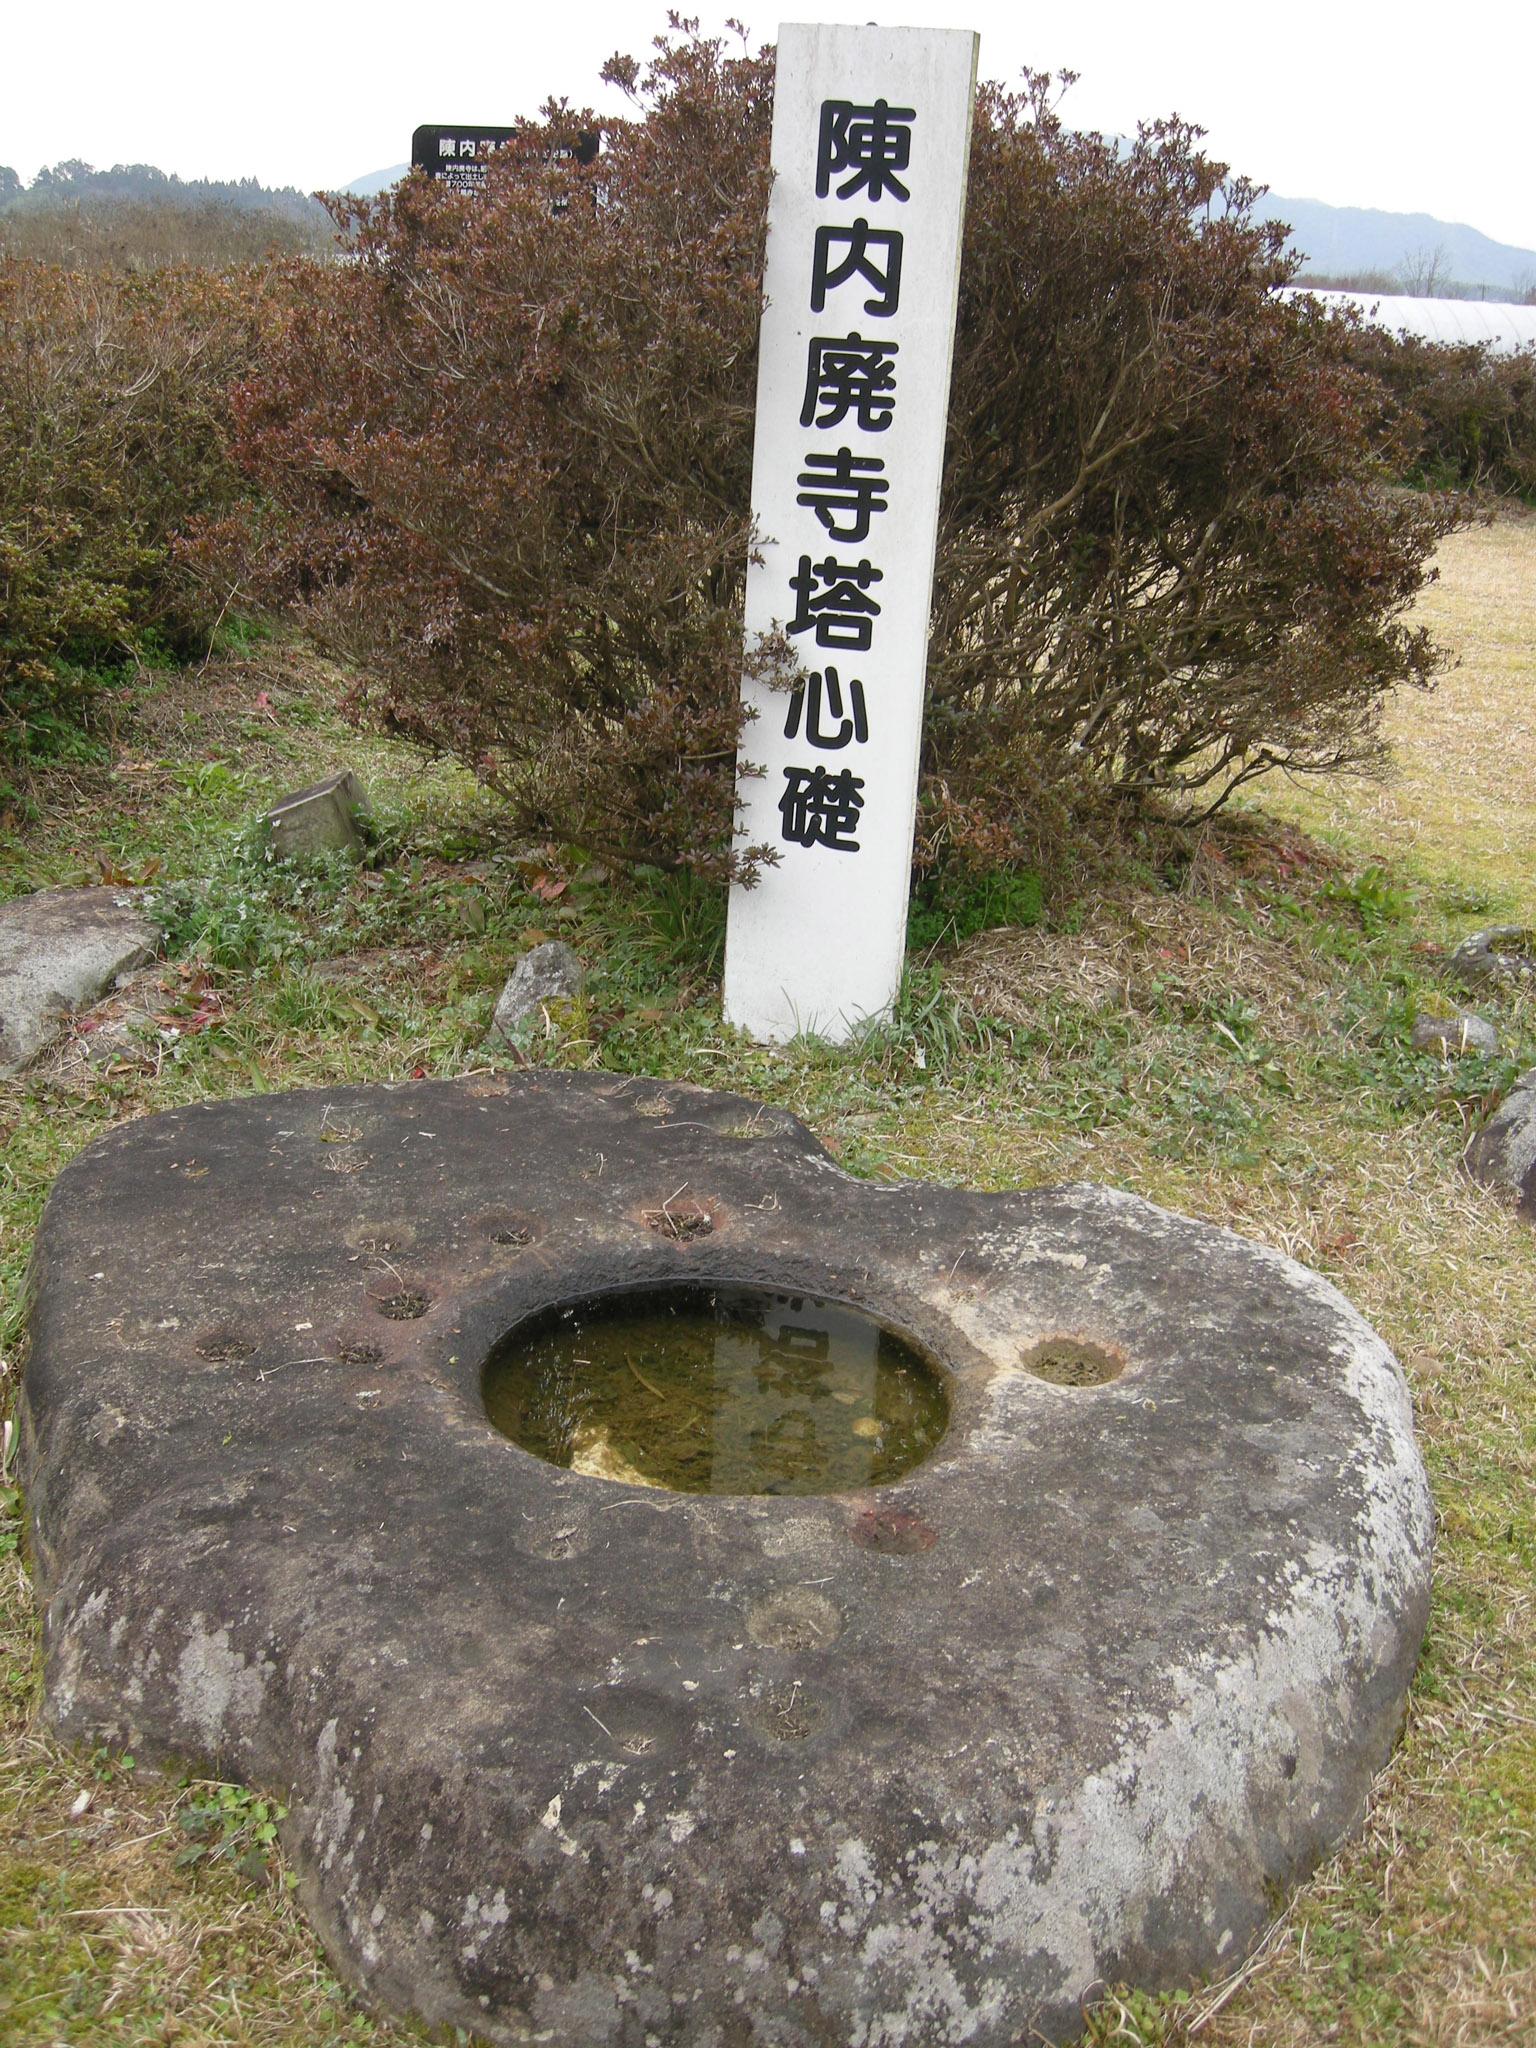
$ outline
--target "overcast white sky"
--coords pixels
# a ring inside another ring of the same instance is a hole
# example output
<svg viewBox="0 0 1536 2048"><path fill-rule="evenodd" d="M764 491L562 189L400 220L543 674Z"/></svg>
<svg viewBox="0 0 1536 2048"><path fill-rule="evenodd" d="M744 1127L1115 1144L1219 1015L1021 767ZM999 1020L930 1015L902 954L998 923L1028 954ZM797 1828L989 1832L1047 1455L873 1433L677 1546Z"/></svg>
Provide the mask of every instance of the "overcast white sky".
<svg viewBox="0 0 1536 2048"><path fill-rule="evenodd" d="M697 1L706 28L738 11L759 41L773 39L780 18L972 27L981 32L981 75L1012 79L1022 65L1081 74L1065 110L1077 126L1129 133L1139 119L1175 111L1207 128L1213 152L1280 193L1464 221L1501 241L1536 249L1536 0L1483 0L1453 8L1350 0L1040 0L802 5L767 14L746 4L710 8ZM363 6L277 0L10 0L0 38L0 160L29 180L42 164L79 156L98 166L141 160L187 176L257 175L266 183L329 189L408 157L411 130L421 122L506 122L553 93L603 107L598 68L616 48L641 57L665 18L665 6L588 0L526 6L521 0L371 0Z"/></svg>

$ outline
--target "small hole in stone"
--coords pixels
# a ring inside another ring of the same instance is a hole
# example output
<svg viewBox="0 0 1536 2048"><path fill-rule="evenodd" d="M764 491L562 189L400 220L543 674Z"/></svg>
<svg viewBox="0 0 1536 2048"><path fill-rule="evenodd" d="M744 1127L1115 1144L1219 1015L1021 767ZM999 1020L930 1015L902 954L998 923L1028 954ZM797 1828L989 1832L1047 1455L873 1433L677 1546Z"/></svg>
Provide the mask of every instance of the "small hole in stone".
<svg viewBox="0 0 1536 2048"><path fill-rule="evenodd" d="M524 1225L493 1230L491 1234L491 1242L499 1246L515 1248L524 1248L532 1242L532 1231Z"/></svg>
<svg viewBox="0 0 1536 2048"><path fill-rule="evenodd" d="M714 1229L714 1220L707 1211L696 1203L678 1205L667 1204L658 1209L643 1211L644 1220L652 1230L673 1241L684 1242L710 1234Z"/></svg>
<svg viewBox="0 0 1536 2048"><path fill-rule="evenodd" d="M747 1611L746 1624L751 1639L766 1648L794 1652L822 1649L834 1642L841 1629L842 1615L833 1602L817 1592L793 1587L751 1603Z"/></svg>
<svg viewBox="0 0 1536 2048"><path fill-rule="evenodd" d="M740 1141L749 1142L771 1137L776 1134L774 1128L760 1112L747 1117L737 1117L716 1121L713 1127L720 1135Z"/></svg>
<svg viewBox="0 0 1536 2048"><path fill-rule="evenodd" d="M204 1360L214 1363L226 1363L239 1362L252 1356L256 1349L255 1344L231 1329L221 1327L207 1332L197 1340L196 1350Z"/></svg>
<svg viewBox="0 0 1536 2048"><path fill-rule="evenodd" d="M379 1346L365 1342L348 1342L339 1345L337 1356L341 1363L353 1366L368 1366L380 1363L385 1355Z"/></svg>
<svg viewBox="0 0 1536 2048"><path fill-rule="evenodd" d="M403 1289L389 1296L378 1299L376 1305L380 1314L391 1320L411 1320L423 1316L430 1305L430 1296L417 1289Z"/></svg>
<svg viewBox="0 0 1536 2048"><path fill-rule="evenodd" d="M1110 1383L1122 1375L1126 1366L1125 1356L1103 1345L1074 1337L1060 1336L1042 1340L1023 1354L1020 1363L1026 1371L1052 1384L1076 1388L1094 1387Z"/></svg>
<svg viewBox="0 0 1536 2048"><path fill-rule="evenodd" d="M673 1100L663 1097L648 1097L637 1101L628 1105L635 1114L651 1118L662 1118L672 1114L676 1106Z"/></svg>
<svg viewBox="0 0 1536 2048"><path fill-rule="evenodd" d="M791 1743L807 1740L818 1732L826 1718L824 1708L807 1694L799 1681L787 1685L768 1688L749 1706L745 1719L761 1733L778 1742Z"/></svg>

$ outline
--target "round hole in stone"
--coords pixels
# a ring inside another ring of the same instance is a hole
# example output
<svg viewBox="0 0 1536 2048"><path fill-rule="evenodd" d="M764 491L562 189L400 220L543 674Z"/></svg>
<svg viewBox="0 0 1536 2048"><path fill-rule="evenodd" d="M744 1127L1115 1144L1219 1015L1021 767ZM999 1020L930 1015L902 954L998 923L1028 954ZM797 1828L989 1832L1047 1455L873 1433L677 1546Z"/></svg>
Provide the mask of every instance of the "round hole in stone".
<svg viewBox="0 0 1536 2048"><path fill-rule="evenodd" d="M785 1135L786 1121L760 1107L749 1114L744 1110L739 1114L720 1116L710 1119L710 1127L723 1136L744 1142L753 1142Z"/></svg>
<svg viewBox="0 0 1536 2048"><path fill-rule="evenodd" d="M1022 1355L1020 1362L1026 1371L1050 1383L1071 1388L1089 1388L1109 1384L1125 1372L1127 1360L1123 1354L1102 1344L1076 1337L1063 1335L1049 1337L1036 1343Z"/></svg>
<svg viewBox="0 0 1536 2048"><path fill-rule="evenodd" d="M657 1208L642 1211L645 1222L651 1229L670 1241L684 1243L712 1233L715 1228L714 1218L704 1206L691 1200L668 1202Z"/></svg>
<svg viewBox="0 0 1536 2048"><path fill-rule="evenodd" d="M406 1288L376 1300L376 1307L381 1315L392 1320L407 1320L416 1319L424 1315L430 1305L430 1297L420 1289Z"/></svg>
<svg viewBox="0 0 1536 2048"><path fill-rule="evenodd" d="M752 1641L766 1648L794 1652L825 1649L838 1637L842 1626L842 1613L830 1599L813 1589L799 1586L781 1590L752 1602L746 1612L746 1630Z"/></svg>
<svg viewBox="0 0 1536 2048"><path fill-rule="evenodd" d="M532 1241L532 1230L524 1225L508 1225L494 1230L490 1233L491 1242L500 1247L517 1249L526 1248Z"/></svg>
<svg viewBox="0 0 1536 2048"><path fill-rule="evenodd" d="M774 1742L789 1744L810 1739L821 1729L826 1719L826 1708L797 1681L765 1688L760 1697L750 1702L744 1716L749 1725Z"/></svg>
<svg viewBox="0 0 1536 2048"><path fill-rule="evenodd" d="M736 1282L617 1289L543 1311L514 1327L494 1348L484 1367L482 1389L487 1417L502 1434L545 1461L592 1477L691 1493L808 1495L880 1486L901 1478L934 1452L949 1423L946 1377L903 1338L860 1310L811 1295Z"/></svg>

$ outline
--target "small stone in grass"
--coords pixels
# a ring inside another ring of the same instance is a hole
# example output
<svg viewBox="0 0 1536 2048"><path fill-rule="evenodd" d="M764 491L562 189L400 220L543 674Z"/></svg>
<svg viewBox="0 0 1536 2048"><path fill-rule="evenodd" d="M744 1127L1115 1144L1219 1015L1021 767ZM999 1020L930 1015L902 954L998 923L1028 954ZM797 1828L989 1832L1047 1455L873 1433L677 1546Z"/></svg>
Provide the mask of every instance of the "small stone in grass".
<svg viewBox="0 0 1536 2048"><path fill-rule="evenodd" d="M585 971L579 957L569 945L555 939L536 946L521 959L498 998L488 1045L493 1049L502 1046L524 1046L538 1033L546 1004L579 997L585 985Z"/></svg>
<svg viewBox="0 0 1536 2048"><path fill-rule="evenodd" d="M265 815L270 853L274 859L288 860L336 850L355 855L361 851L363 843L359 823L371 814L368 799L357 777L349 770L343 770L309 787L282 797Z"/></svg>
<svg viewBox="0 0 1536 2048"><path fill-rule="evenodd" d="M1447 1016L1420 1016L1413 1024L1410 1043L1414 1051L1432 1051L1446 1057L1468 1054L1492 1055L1500 1048L1497 1030L1484 1019L1471 1012L1457 1011Z"/></svg>
<svg viewBox="0 0 1536 2048"><path fill-rule="evenodd" d="M1509 925L1493 927L1470 935L1456 946L1449 957L1450 969L1467 981L1528 982L1536 978L1536 934L1526 927Z"/></svg>
<svg viewBox="0 0 1536 2048"><path fill-rule="evenodd" d="M1521 1213L1536 1220L1536 1067L1521 1075L1487 1124L1474 1135L1463 1156L1466 1169L1479 1184L1516 1196Z"/></svg>

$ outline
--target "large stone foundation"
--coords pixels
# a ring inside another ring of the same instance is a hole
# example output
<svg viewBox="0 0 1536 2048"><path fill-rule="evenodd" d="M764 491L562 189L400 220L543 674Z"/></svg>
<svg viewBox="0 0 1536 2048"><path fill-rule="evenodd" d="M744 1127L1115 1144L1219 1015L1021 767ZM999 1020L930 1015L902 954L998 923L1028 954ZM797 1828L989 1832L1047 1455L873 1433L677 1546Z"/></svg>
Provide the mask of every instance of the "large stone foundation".
<svg viewBox="0 0 1536 2048"><path fill-rule="evenodd" d="M791 1117L738 1097L605 1075L536 1074L207 1104L117 1129L60 1177L40 1233L24 1416L51 1723L65 1737L198 1764L278 1791L302 1898L338 1965L366 1997L505 2042L890 2047L1067 2037L1106 1980L1165 1987L1236 1964L1290 1886L1353 1827L1396 1734L1426 1615L1431 1517L1402 1378L1388 1351L1332 1286L1273 1251L1098 1187L990 1195L850 1180ZM953 1421L935 1456L889 1488L789 1499L665 1494L561 1470L523 1453L486 1422L478 1382L486 1352L523 1315L598 1289L687 1277L784 1285L871 1308L947 1368Z"/></svg>

